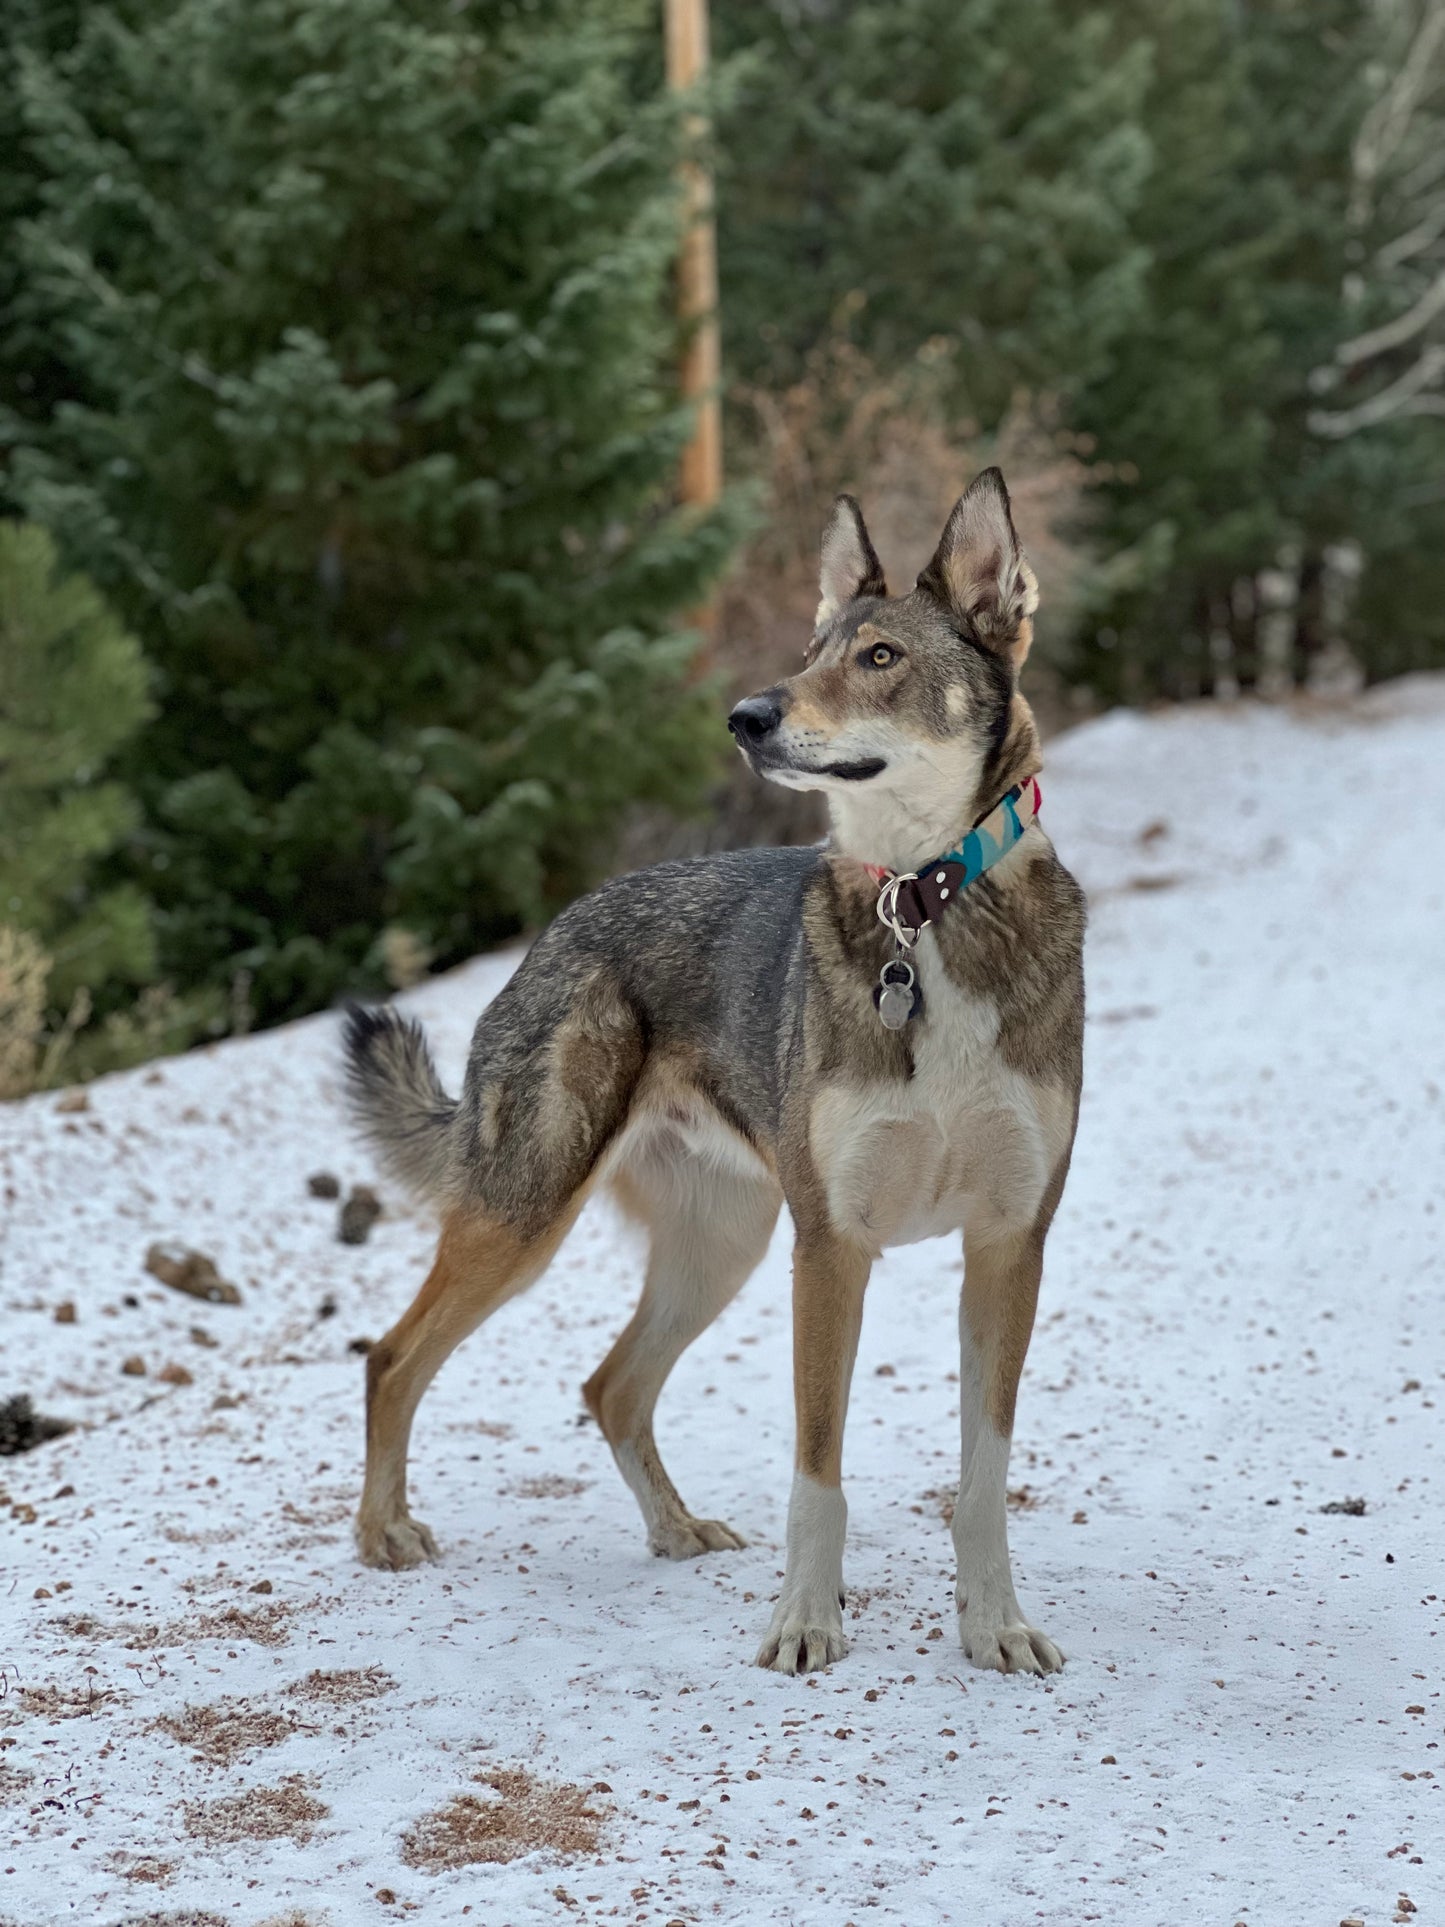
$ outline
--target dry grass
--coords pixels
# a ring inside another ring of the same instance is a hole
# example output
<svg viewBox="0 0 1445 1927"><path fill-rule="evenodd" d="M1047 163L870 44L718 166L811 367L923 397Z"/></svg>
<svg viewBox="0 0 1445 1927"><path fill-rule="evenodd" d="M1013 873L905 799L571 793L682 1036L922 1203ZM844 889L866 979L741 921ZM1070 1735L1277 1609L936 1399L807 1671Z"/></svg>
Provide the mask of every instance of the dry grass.
<svg viewBox="0 0 1445 1927"><path fill-rule="evenodd" d="M114 1710L129 1699L128 1693L103 1686L89 1677L82 1685L67 1687L52 1685L21 1688L18 1695L19 1709L24 1714L53 1721L89 1717Z"/></svg>
<svg viewBox="0 0 1445 1927"><path fill-rule="evenodd" d="M167 1630L174 1637L167 1643L178 1643L195 1638L244 1639L265 1646L279 1646L288 1642L289 1634L285 1622L292 1608L278 1602L249 1609L232 1606L204 1615L195 1623L181 1622Z"/></svg>
<svg viewBox="0 0 1445 1927"><path fill-rule="evenodd" d="M315 1783L298 1774L289 1776L274 1786L257 1786L231 1798L183 1803L182 1813L186 1830L192 1837L208 1845L223 1846L252 1841L289 1838L304 1846L310 1841L317 1825L329 1816L330 1808L313 1797L307 1788Z"/></svg>
<svg viewBox="0 0 1445 1927"><path fill-rule="evenodd" d="M143 1915L129 1916L117 1923L115 1927L234 1927L234 1923L228 1921L222 1916L203 1910L185 1908L177 1911L167 1912L151 1912Z"/></svg>
<svg viewBox="0 0 1445 1927"><path fill-rule="evenodd" d="M108 1871L136 1884L166 1885L175 1873L175 1863L147 1854L132 1854L124 1850L117 1850L110 1855L105 1863Z"/></svg>
<svg viewBox="0 0 1445 1927"><path fill-rule="evenodd" d="M0 1806L22 1803L27 1800L35 1779L34 1773L27 1769L15 1767L0 1759Z"/></svg>
<svg viewBox="0 0 1445 1927"><path fill-rule="evenodd" d="M192 1750L196 1757L212 1765L227 1767L246 1754L280 1744L296 1731L301 1722L293 1715L254 1705L243 1698L226 1698L207 1706L187 1705L180 1713L164 1715L154 1721L149 1730L161 1732Z"/></svg>
<svg viewBox="0 0 1445 1927"><path fill-rule="evenodd" d="M511 1493L522 1498L536 1499L564 1498L578 1495L588 1490L590 1482L560 1475L550 1474L520 1479L510 1489Z"/></svg>
<svg viewBox="0 0 1445 1927"><path fill-rule="evenodd" d="M0 925L0 1100L24 1095L35 1088L39 1063L50 961L41 944L27 932Z"/></svg>
<svg viewBox="0 0 1445 1927"><path fill-rule="evenodd" d="M374 1666L366 1669L328 1671L314 1670L287 1690L292 1697L336 1707L364 1702L378 1697L395 1689L397 1682L381 1668Z"/></svg>
<svg viewBox="0 0 1445 1927"><path fill-rule="evenodd" d="M92 1641L118 1642L133 1651L178 1647L202 1639L246 1640L272 1647L286 1644L290 1636L286 1622L293 1608L279 1601L248 1609L233 1605L189 1619L172 1620L164 1625L135 1621L105 1621L85 1613L58 1615L54 1623L59 1630L71 1636Z"/></svg>
<svg viewBox="0 0 1445 1927"><path fill-rule="evenodd" d="M577 1786L542 1781L521 1768L503 1768L476 1776L496 1797L489 1800L465 1793L416 1823L401 1839L404 1864L431 1874L469 1865L506 1863L538 1851L569 1858L597 1855L607 1812L591 1806L588 1792Z"/></svg>

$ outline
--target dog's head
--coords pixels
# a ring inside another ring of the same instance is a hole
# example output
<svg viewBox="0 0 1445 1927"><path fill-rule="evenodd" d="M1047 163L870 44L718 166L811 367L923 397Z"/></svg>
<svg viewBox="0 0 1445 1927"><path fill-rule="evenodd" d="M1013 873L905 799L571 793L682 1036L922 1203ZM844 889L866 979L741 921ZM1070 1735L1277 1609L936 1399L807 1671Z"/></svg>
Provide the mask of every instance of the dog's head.
<svg viewBox="0 0 1445 1927"><path fill-rule="evenodd" d="M1018 541L1002 474L990 467L958 499L931 559L910 594L892 599L857 502L845 494L836 502L822 541L820 601L813 638L800 673L738 703L728 725L756 773L788 787L828 791L837 842L849 854L896 869L933 857L996 797L980 795L1001 773L1019 717L1017 676L1031 642L1038 587Z"/></svg>

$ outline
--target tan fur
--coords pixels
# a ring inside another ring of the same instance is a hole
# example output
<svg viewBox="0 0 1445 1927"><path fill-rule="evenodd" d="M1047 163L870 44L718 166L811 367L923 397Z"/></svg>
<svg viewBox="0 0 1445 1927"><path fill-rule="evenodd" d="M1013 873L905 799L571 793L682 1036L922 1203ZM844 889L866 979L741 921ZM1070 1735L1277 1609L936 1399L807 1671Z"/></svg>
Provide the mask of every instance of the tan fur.
<svg viewBox="0 0 1445 1927"><path fill-rule="evenodd" d="M849 1391L861 1327L864 1295L871 1267L869 1255L860 1245L827 1229L800 1235L795 1249L793 1287L794 1384L797 1427L795 1462L799 1471L819 1484L837 1487L841 1482L842 1446Z"/></svg>
<svg viewBox="0 0 1445 1927"><path fill-rule="evenodd" d="M409 1309L367 1355L366 1472L356 1527L357 1544L365 1563L396 1568L414 1565L437 1554L430 1530L410 1517L407 1504L406 1465L412 1420L423 1393L451 1352L503 1303L528 1287L547 1266L581 1207L580 1195L538 1237L524 1238L507 1226L458 1209L446 1220L432 1269Z"/></svg>

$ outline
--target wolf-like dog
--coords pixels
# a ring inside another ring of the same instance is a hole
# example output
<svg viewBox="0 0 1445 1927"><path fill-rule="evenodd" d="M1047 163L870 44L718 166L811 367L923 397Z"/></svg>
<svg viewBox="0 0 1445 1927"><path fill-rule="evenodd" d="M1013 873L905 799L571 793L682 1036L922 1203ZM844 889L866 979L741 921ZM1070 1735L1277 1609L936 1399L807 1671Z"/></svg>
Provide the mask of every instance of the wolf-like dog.
<svg viewBox="0 0 1445 1927"><path fill-rule="evenodd" d="M652 1551L677 1559L744 1543L727 1524L691 1513L665 1471L653 1434L654 1403L679 1356L733 1298L764 1254L784 1200L794 1223L793 1332L796 1438L784 1581L757 1662L787 1674L822 1668L843 1656L843 1430L870 1266L887 1247L961 1232L961 1479L953 1520L960 1643L977 1666L1041 1675L1064 1664L1058 1645L1028 1620L1015 1594L1007 1542L1006 1478L1016 1393L1036 1311L1044 1247L1069 1166L1082 1080L1084 898L1037 821L1013 816L1014 841L916 927L903 924L897 879L942 884L952 872L934 867L1022 785L1035 800L1040 738L1018 684L1038 597L999 471L988 469L960 499L912 592L892 598L856 501L839 497L822 540L820 608L801 671L735 706L728 723L753 770L773 782L827 793L832 835L821 847L750 850L664 864L610 881L557 916L477 1024L460 1100L443 1091L419 1028L388 1008L351 1011L346 1040L353 1111L397 1177L437 1203L443 1224L434 1264L413 1304L367 1357L366 1470L355 1535L366 1563L401 1568L435 1556L433 1536L408 1510L406 1464L413 1413L440 1364L484 1319L542 1274L595 1184L608 1180L651 1235L645 1283L632 1319L581 1391L641 1509Z"/></svg>

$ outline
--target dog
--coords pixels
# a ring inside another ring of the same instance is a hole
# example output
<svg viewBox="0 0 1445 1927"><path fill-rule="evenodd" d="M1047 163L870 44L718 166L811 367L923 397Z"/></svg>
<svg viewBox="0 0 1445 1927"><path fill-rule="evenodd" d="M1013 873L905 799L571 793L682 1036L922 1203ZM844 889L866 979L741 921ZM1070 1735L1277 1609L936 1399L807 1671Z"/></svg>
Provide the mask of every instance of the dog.
<svg viewBox="0 0 1445 1927"><path fill-rule="evenodd" d="M954 1522L960 1644L978 1667L1047 1674L1064 1664L1058 1645L1026 1618L1014 1590L1007 1539L1006 1478L1017 1389L1036 1309L1045 1241L1070 1165L1082 1080L1084 898L1035 818L1040 738L1018 684L1038 597L999 470L988 469L961 496L912 592L892 598L857 502L839 497L821 543L821 601L802 671L736 704L728 724L752 770L770 782L826 792L832 835L820 846L746 850L669 863L611 880L558 915L477 1024L459 1101L443 1091L420 1029L390 1008L350 1009L345 1040L352 1111L394 1175L440 1208L437 1257L413 1304L367 1356L366 1470L355 1535L364 1562L399 1569L437 1556L432 1534L408 1512L406 1466L412 1419L426 1386L455 1346L545 1270L593 1187L607 1180L651 1238L637 1310L582 1391L641 1510L653 1552L678 1559L744 1544L727 1524L691 1513L665 1471L652 1430L655 1400L680 1355L734 1297L765 1253L784 1200L794 1222L793 1321L796 1438L784 1580L757 1663L789 1675L823 1668L843 1656L843 1430L870 1266L888 1247L961 1232L965 1264L960 1310L962 1462Z"/></svg>

